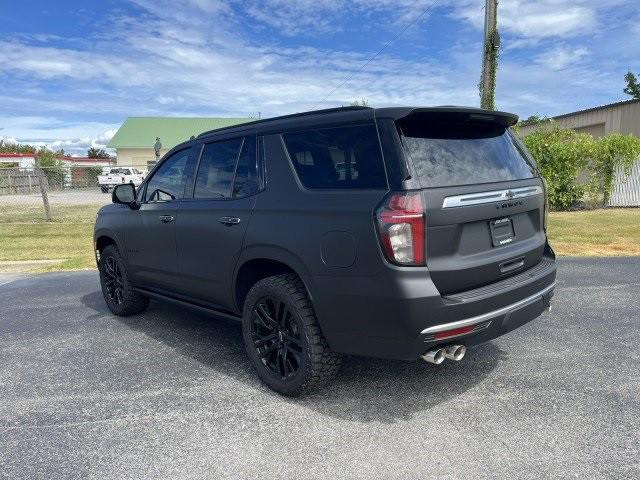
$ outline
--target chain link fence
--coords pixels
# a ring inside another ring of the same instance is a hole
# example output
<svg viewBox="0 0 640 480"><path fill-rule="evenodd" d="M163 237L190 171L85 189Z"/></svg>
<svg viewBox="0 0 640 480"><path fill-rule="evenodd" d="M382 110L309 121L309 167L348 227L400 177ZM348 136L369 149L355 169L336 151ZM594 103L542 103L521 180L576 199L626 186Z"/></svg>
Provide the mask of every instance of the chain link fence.
<svg viewBox="0 0 640 480"><path fill-rule="evenodd" d="M92 242L93 228L98 210L104 205L111 203L111 191L116 184L132 182L138 187L144 176L141 167L121 166L106 167L96 166L63 166L54 167L0 168L0 272L13 271L45 271L59 269L72 269L95 268L95 262ZM111 173L110 178L102 176Z"/></svg>
<svg viewBox="0 0 640 480"><path fill-rule="evenodd" d="M140 167L128 166L107 167L97 166L54 166L56 167L0 168L0 205L6 221L12 216L18 219L24 211L31 211L40 206L44 216L47 200L54 220L56 211L61 211L68 207L85 207L97 210L101 206L111 202L111 192L115 184L133 181L138 186L144 175ZM105 176L111 172L115 172L107 183Z"/></svg>

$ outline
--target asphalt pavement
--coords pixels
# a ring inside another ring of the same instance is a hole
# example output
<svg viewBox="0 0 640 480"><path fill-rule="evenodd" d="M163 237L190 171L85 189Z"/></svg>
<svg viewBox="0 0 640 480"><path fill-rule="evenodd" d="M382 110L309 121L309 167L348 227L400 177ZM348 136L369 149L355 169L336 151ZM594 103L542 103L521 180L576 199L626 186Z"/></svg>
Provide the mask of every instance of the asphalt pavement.
<svg viewBox="0 0 640 480"><path fill-rule="evenodd" d="M321 393L297 399L282 398L259 383L244 353L238 324L155 301L146 313L125 319L112 316L103 303L95 271L0 277L0 479L103 478L107 479L266 478L323 478L417 479L436 478L640 478L640 258L584 259L560 259L558 283L552 312L501 338L470 350L463 361L434 366L423 362L407 363L347 356L337 380Z"/></svg>

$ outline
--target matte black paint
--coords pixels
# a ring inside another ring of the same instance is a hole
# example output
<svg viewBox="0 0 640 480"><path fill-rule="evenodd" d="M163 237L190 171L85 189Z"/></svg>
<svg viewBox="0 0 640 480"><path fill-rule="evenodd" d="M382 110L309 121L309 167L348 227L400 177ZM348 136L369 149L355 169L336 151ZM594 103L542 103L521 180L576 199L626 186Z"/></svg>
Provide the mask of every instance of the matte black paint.
<svg viewBox="0 0 640 480"><path fill-rule="evenodd" d="M369 109L343 109L260 121L206 133L175 148L164 157L184 147L193 147L183 200L141 203L138 209L116 204L102 208L96 222L95 241L114 241L125 258L135 287L149 294L238 318L242 308L235 294L238 273L242 266L257 258L278 261L299 275L309 292L322 330L331 348L338 352L411 360L438 344L426 342L419 332L430 326L471 317L517 302L555 282L555 259L543 228L544 196L538 195L511 202L441 209L445 196L543 184L540 178L489 184L421 189L426 211L427 234L426 239L427 265L422 267L400 267L389 264L382 253L375 228L373 213L390 189L419 189L412 177L412 163L405 156L393 122L414 112L455 112L460 115L481 115L504 125L512 125L518 118L506 113L451 107L428 109L400 108ZM282 140L281 132L375 121L377 125L389 188L369 190L307 190L298 180ZM264 189L251 196L237 199L193 200L193 177L203 142L253 135L264 141ZM496 318L487 330L457 338L454 342L470 345L494 338L540 315L551 295L504 318ZM511 244L500 247L492 247L489 221L510 216L516 236ZM505 273L504 266L522 260L522 266ZM218 221L223 217L239 218L240 222L231 225ZM159 217L173 215L174 221L165 224Z"/></svg>

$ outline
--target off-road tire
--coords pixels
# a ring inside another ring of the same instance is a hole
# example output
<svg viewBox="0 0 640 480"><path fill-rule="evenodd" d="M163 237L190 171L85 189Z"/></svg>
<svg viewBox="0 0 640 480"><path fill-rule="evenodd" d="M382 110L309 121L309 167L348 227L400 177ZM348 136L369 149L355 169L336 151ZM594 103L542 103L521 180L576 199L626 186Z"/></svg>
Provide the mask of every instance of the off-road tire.
<svg viewBox="0 0 640 480"><path fill-rule="evenodd" d="M148 306L149 302L148 298L134 290L129 280L124 262L116 246L114 245L109 245L100 252L99 266L100 280L103 295L106 303L110 311L114 314L120 316L127 316L143 312ZM111 272L115 266L119 279L112 278ZM120 293L116 295L114 291L113 281L117 283Z"/></svg>
<svg viewBox="0 0 640 480"><path fill-rule="evenodd" d="M244 303L242 325L244 342L247 352L258 375L265 384L278 393L289 396L297 396L315 391L333 379L340 367L341 356L331 351L317 321L312 303L309 298L305 287L296 274L282 274L260 280L251 288ZM297 323L296 331L301 341L300 363L295 375L285 378L268 368L255 346L252 334L253 323L256 319L258 304L266 298L273 298L285 304L288 312L291 324Z"/></svg>

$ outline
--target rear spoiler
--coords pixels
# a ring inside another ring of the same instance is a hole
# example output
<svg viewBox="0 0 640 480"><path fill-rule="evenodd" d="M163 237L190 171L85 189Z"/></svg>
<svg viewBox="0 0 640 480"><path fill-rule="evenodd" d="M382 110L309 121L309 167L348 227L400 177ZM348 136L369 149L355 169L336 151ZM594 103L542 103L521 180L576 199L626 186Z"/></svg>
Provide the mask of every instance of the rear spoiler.
<svg viewBox="0 0 640 480"><path fill-rule="evenodd" d="M390 117L397 121L401 121L416 116L424 118L432 117L441 121L446 121L458 123L475 122L486 122L496 124L506 128L513 126L518 120L518 116L507 112L487 110L477 108L453 106L442 106L440 107L414 108L384 108L376 110L376 117Z"/></svg>

